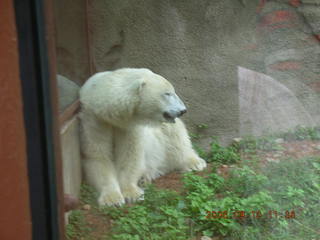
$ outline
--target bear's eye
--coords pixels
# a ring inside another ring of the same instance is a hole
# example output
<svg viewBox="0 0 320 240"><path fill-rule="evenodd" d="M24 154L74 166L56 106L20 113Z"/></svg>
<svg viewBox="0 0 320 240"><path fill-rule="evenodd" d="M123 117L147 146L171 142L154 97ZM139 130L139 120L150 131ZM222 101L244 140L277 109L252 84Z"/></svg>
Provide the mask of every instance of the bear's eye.
<svg viewBox="0 0 320 240"><path fill-rule="evenodd" d="M163 95L169 96L173 95L172 94L168 92Z"/></svg>

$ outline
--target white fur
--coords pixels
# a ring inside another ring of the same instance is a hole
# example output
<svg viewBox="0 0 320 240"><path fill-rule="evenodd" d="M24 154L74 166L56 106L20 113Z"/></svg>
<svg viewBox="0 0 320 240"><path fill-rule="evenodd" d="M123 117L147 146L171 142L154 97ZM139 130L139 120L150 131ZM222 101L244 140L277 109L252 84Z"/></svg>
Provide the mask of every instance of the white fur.
<svg viewBox="0 0 320 240"><path fill-rule="evenodd" d="M127 68L109 72L97 73L90 78L80 90L80 99L82 106L82 110L80 114L82 127L81 140L84 162L84 170L88 182L96 188L100 195L97 202L101 205L120 205L126 201L135 201L143 194L143 190L138 186L139 179L143 178L149 181L173 170L189 171L194 170L201 170L206 167L205 161L198 156L192 148L190 140L183 122L176 117L175 123L169 123L168 119L164 117L164 111L175 117L180 111L185 110L184 104L175 93L172 85L165 79L147 69L133 69Z"/></svg>

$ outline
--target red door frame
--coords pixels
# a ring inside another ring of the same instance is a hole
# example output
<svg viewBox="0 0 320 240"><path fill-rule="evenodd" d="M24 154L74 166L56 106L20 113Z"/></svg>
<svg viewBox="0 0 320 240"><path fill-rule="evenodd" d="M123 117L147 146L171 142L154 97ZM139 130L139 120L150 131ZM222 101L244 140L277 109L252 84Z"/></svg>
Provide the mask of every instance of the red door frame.
<svg viewBox="0 0 320 240"><path fill-rule="evenodd" d="M27 167L26 144L25 131L24 127L22 102L20 76L19 78L19 57L17 45L17 39L13 1L9 0L2 0L0 3L0 51L1 55L0 60L0 104L1 108L0 121L0 204L1 208L0 221L0 239L6 240L13 239L11 240L20 239L31 240L31 219L29 205L29 192Z"/></svg>

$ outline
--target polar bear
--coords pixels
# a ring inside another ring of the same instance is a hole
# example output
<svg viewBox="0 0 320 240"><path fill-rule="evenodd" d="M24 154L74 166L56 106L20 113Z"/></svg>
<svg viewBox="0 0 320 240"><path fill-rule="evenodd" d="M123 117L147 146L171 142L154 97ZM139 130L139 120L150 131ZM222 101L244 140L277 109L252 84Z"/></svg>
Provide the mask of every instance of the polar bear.
<svg viewBox="0 0 320 240"><path fill-rule="evenodd" d="M179 117L187 111L184 104L176 94L172 85L164 78L148 69L123 68L118 70L98 73L89 78L80 91L81 110L80 114L81 124L81 145L85 177L89 184L95 187L99 193L98 201L99 205L119 205L139 199L143 194L143 190L139 187L138 183L141 178L151 181L159 176L174 170L188 171L193 170L203 170L206 166L206 162L198 156L193 149L186 129Z"/></svg>

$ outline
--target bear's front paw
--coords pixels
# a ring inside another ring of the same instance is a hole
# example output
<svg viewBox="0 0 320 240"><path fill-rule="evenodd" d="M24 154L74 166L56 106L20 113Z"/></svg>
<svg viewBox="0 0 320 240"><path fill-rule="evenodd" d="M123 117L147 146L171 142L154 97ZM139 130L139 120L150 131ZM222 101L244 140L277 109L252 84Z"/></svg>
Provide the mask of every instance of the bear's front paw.
<svg viewBox="0 0 320 240"><path fill-rule="evenodd" d="M186 171L193 171L191 170L202 171L205 167L206 169L207 164L206 161L201 158L197 157L192 157L194 158L190 158L185 168Z"/></svg>
<svg viewBox="0 0 320 240"><path fill-rule="evenodd" d="M107 205L108 206L112 206L117 205L115 206L120 206L125 203L125 202L124 198L120 191L111 190L105 189L104 188L100 195L98 199L98 204L101 206Z"/></svg>
<svg viewBox="0 0 320 240"><path fill-rule="evenodd" d="M121 187L122 193L126 201L130 203L134 202L138 200L143 200L143 196L144 192L142 189L135 185L129 185L131 186L126 186L122 188Z"/></svg>

